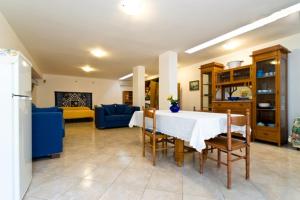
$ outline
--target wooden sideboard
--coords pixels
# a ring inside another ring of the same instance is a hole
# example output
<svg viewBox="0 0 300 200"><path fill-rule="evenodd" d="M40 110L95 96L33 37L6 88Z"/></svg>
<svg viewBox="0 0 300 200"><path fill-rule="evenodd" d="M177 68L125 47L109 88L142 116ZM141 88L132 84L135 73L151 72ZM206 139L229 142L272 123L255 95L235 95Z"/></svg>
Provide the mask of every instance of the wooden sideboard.
<svg viewBox="0 0 300 200"><path fill-rule="evenodd" d="M254 121L252 115L253 117L253 101L251 100L246 100L242 101L213 101L212 104L212 110L213 112L222 113L226 113L229 108L233 114L241 114L245 115L246 114L246 110L248 109L250 113L251 125L251 127L254 127ZM252 140L254 140L254 134L251 135Z"/></svg>

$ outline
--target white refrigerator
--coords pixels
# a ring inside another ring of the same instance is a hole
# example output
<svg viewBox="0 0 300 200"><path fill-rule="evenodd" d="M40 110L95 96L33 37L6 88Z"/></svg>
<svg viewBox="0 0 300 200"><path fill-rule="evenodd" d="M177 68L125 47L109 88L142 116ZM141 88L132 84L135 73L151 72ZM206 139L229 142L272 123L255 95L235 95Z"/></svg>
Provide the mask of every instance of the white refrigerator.
<svg viewBox="0 0 300 200"><path fill-rule="evenodd" d="M0 167L0 199L11 200L19 200L23 198L30 184L32 177L32 148L31 95L31 63L19 52L12 50L0 50L0 104L1 108L0 115Z"/></svg>

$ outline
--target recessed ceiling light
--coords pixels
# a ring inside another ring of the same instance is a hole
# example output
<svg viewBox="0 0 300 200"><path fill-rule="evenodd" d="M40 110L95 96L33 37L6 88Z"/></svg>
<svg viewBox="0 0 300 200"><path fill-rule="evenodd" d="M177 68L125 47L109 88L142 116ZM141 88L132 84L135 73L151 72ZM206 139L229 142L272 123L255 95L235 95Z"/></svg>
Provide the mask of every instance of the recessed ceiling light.
<svg viewBox="0 0 300 200"><path fill-rule="evenodd" d="M223 48L227 50L231 50L237 48L239 45L240 47L240 42L235 40L236 41L230 41L223 45Z"/></svg>
<svg viewBox="0 0 300 200"><path fill-rule="evenodd" d="M118 79L120 80L124 80L129 78L133 76L133 73L129 73L131 74L128 74Z"/></svg>
<svg viewBox="0 0 300 200"><path fill-rule="evenodd" d="M143 4L142 0L122 0L121 3L121 7L124 12L129 15L134 15L132 16L138 15L142 13L144 7Z"/></svg>
<svg viewBox="0 0 300 200"><path fill-rule="evenodd" d="M241 27L225 34L213 39L196 46L185 51L187 53L191 54L198 51L209 47L240 35L247 32L251 31L264 26L280 19L285 17L289 15L300 11L300 3L294 5L276 12L272 14L267 17L260 19L254 22L247 25Z"/></svg>
<svg viewBox="0 0 300 200"><path fill-rule="evenodd" d="M82 70L86 72L89 72L96 71L96 69L91 67L92 66L87 65L80 68L82 69Z"/></svg>
<svg viewBox="0 0 300 200"><path fill-rule="evenodd" d="M103 57L107 55L107 51L106 53L104 50L97 48L98 49L94 49L90 50L90 53L96 57Z"/></svg>

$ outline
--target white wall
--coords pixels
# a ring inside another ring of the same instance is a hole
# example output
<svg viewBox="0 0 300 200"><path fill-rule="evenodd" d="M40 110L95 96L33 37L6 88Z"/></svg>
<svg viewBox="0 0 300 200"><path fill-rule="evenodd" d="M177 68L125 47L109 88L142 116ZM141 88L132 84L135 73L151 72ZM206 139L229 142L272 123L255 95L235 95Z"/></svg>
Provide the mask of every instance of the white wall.
<svg viewBox="0 0 300 200"><path fill-rule="evenodd" d="M289 56L289 61L288 82L288 108L289 128L289 132L292 128L292 124L293 120L297 117L300 117L300 104L299 106L300 100L300 44L298 43L299 44L299 48L292 51L292 52Z"/></svg>
<svg viewBox="0 0 300 200"><path fill-rule="evenodd" d="M38 67L34 61L30 54L22 43L21 41L16 34L5 18L1 12L0 13L0 48L7 49L13 49L17 50L21 52L30 60L33 65L33 68L38 75L41 76L42 76L41 70Z"/></svg>
<svg viewBox="0 0 300 200"><path fill-rule="evenodd" d="M211 62L218 62L226 65L227 62L235 60L244 60L243 65L247 65L252 63L252 58L248 55L251 55L253 51L274 45L280 44L284 46L290 50L289 58L288 89L289 89L288 104L289 109L288 112L289 122L289 126L291 126L293 120L296 116L300 116L300 88L299 90L300 82L300 34L296 34L291 36L259 45L229 54L222 56L199 62L190 66L179 68L178 73L178 82L180 82L182 87L182 106L184 110L192 110L195 105L197 109L200 109L200 91L194 92L189 90L189 86L188 88L189 81L200 79L200 70L198 69L200 65L205 64Z"/></svg>
<svg viewBox="0 0 300 200"><path fill-rule="evenodd" d="M198 68L200 67L186 67L182 68L179 68L178 73L178 82L180 83L181 91L181 109L186 110L193 110L194 105L197 108L195 109L200 109L200 91L189 91L189 82L191 81L200 80L200 71Z"/></svg>
<svg viewBox="0 0 300 200"><path fill-rule="evenodd" d="M44 81L40 81L38 86L36 88L36 98L37 98L36 102L37 106L42 107L55 106L55 98L54 93L55 91L78 92L89 92L93 93L93 105L103 104L122 103L122 91L127 90L132 90L131 86L121 86L118 80L101 79L91 78L87 78L71 76L66 76L56 75L44 74Z"/></svg>

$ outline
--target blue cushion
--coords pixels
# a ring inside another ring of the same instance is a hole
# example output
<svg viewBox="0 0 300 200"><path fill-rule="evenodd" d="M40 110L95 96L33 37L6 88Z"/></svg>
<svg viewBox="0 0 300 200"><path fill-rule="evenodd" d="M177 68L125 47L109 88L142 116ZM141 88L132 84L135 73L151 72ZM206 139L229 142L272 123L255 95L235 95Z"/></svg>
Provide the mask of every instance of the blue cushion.
<svg viewBox="0 0 300 200"><path fill-rule="evenodd" d="M123 112L123 114L128 114L128 115L132 114L133 110L131 107L127 106L126 107Z"/></svg>
<svg viewBox="0 0 300 200"><path fill-rule="evenodd" d="M61 112L61 109L57 107L53 107L43 108L38 108L34 106L33 108L32 106L32 112Z"/></svg>
<svg viewBox="0 0 300 200"><path fill-rule="evenodd" d="M117 104L116 107L116 114L124 114L125 109L129 106L128 105L122 104Z"/></svg>
<svg viewBox="0 0 300 200"><path fill-rule="evenodd" d="M107 105L103 105L102 103L102 106L104 109L107 115L114 115L116 112L116 104Z"/></svg>
<svg viewBox="0 0 300 200"><path fill-rule="evenodd" d="M112 115L106 116L105 120L108 121L127 121L129 122L131 118L131 115L121 115L117 114L119 115Z"/></svg>

